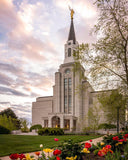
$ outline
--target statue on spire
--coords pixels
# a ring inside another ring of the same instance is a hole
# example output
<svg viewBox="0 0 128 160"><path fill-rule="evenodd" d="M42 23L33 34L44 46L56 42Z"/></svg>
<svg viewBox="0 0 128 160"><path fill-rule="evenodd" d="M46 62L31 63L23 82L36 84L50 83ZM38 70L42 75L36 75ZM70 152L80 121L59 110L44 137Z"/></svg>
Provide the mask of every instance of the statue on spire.
<svg viewBox="0 0 128 160"><path fill-rule="evenodd" d="M73 19L73 17L74 13L75 13L73 9L69 6L69 10L71 11L70 16L71 14L71 19Z"/></svg>

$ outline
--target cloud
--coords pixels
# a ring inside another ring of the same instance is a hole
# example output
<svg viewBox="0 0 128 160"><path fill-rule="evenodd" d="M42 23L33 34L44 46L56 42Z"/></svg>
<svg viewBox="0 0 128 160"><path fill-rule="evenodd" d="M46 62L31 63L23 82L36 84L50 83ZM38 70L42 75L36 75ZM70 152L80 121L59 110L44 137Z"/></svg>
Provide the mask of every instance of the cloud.
<svg viewBox="0 0 128 160"><path fill-rule="evenodd" d="M12 95L19 96L23 96L24 97L29 95L27 95L22 93L14 89L9 88L0 86L0 94Z"/></svg>
<svg viewBox="0 0 128 160"><path fill-rule="evenodd" d="M18 74L22 72L22 70L21 69L16 67L12 64L2 63L0 63L0 70L3 71L14 73L17 73Z"/></svg>
<svg viewBox="0 0 128 160"><path fill-rule="evenodd" d="M0 84L9 86L13 83L13 79L9 77L2 73L0 73Z"/></svg>
<svg viewBox="0 0 128 160"><path fill-rule="evenodd" d="M15 7L12 2L12 0L1 0L0 3L0 26L2 29L1 31L3 32L3 30L5 31L9 31L17 25L17 21L19 25L20 23L21 25L21 21L19 20L15 11Z"/></svg>

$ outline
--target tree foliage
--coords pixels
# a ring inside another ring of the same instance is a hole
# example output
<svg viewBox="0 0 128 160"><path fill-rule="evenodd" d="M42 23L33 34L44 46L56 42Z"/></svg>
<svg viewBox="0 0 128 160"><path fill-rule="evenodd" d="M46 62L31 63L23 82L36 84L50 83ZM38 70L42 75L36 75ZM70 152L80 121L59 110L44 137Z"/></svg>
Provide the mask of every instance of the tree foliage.
<svg viewBox="0 0 128 160"><path fill-rule="evenodd" d="M29 123L27 119L23 118L20 119L21 125L21 131L24 132L28 132L29 131L28 127Z"/></svg>
<svg viewBox="0 0 128 160"><path fill-rule="evenodd" d="M83 44L79 46L78 51L76 55L75 58L85 65L90 75L91 72L91 75L95 83L98 87L101 86L101 88L106 87L106 85L112 88L113 86L115 87L120 86L123 92L128 94L128 1L126 0L98 0L94 3L96 4L98 8L100 13L99 15L98 22L95 26L94 28L94 32L97 36L97 40L96 43L91 45L87 44Z"/></svg>
<svg viewBox="0 0 128 160"><path fill-rule="evenodd" d="M6 128L11 131L14 130L16 130L16 123L14 123L14 119L11 117L10 116L8 117L4 114L5 115L0 115L0 125Z"/></svg>
<svg viewBox="0 0 128 160"><path fill-rule="evenodd" d="M125 120L125 116L126 102L126 98L120 93L116 90L112 90L111 93L108 94L104 93L99 95L98 99L101 105L100 106L101 108L104 112L105 117L108 123L110 123L110 124L115 122L116 124L117 118L117 110L119 107L119 119L121 124L124 125Z"/></svg>
<svg viewBox="0 0 128 160"><path fill-rule="evenodd" d="M21 127L20 121L14 112L11 108L8 108L0 112L0 115L4 116L5 114L7 118L11 117L13 122L16 127L16 129L20 129Z"/></svg>

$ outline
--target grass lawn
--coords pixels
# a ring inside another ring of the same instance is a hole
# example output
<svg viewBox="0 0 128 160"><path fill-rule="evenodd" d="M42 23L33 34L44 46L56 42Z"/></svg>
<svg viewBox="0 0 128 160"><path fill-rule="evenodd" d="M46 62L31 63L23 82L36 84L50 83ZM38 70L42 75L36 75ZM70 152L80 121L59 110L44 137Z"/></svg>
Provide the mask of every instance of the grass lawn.
<svg viewBox="0 0 128 160"><path fill-rule="evenodd" d="M25 153L35 151L39 151L40 149L40 144L43 144L44 148L52 148L56 146L61 143L61 142L65 140L72 139L75 141L80 142L100 137L101 136L91 135L87 136L83 135L72 135L54 136L39 136L21 135L0 135L0 157L12 154L13 153ZM58 138L60 140L58 141L54 141L54 138Z"/></svg>

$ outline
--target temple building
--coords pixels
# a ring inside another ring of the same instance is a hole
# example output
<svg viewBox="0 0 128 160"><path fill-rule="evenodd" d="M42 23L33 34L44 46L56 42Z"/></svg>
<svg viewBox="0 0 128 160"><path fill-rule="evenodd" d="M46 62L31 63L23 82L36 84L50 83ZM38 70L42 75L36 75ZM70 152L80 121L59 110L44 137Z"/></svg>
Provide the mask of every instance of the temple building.
<svg viewBox="0 0 128 160"><path fill-rule="evenodd" d="M80 126L81 122L87 114L88 113L88 109L93 106L93 102L97 100L96 96L97 94L89 83L85 78L81 78L81 75L84 75L85 71L82 65L79 72L74 72L73 69L75 62L73 54L79 45L76 39L73 20L73 10L71 10L71 23L69 32L68 39L65 45L65 53L64 51L65 57L63 63L64 64L61 64L58 70L55 74L55 84L53 87L53 96L41 97L36 98L36 102L32 102L32 125L39 124L41 124L43 128L44 127L58 127L63 128L69 131L79 131L81 130ZM76 88L79 86L81 86L87 89L81 90L79 94L76 93ZM89 124L89 120L87 120L86 123Z"/></svg>

